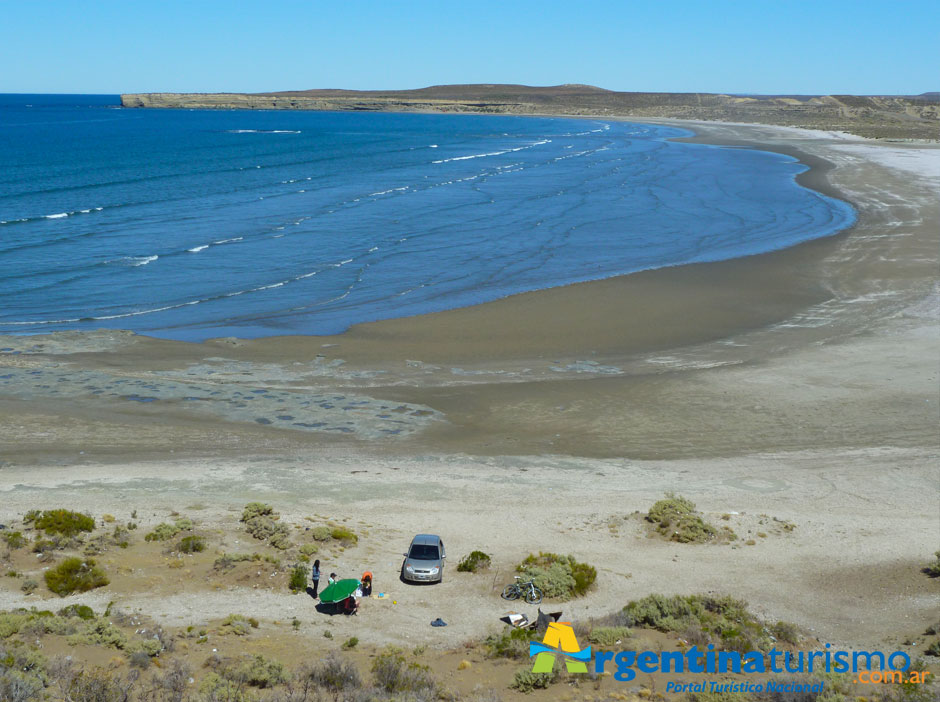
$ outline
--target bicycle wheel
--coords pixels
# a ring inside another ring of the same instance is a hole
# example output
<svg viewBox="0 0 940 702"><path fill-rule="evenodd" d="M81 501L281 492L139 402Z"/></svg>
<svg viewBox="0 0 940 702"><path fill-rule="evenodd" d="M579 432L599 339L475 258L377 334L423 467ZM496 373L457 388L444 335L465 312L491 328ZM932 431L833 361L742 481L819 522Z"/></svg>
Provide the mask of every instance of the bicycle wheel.
<svg viewBox="0 0 940 702"><path fill-rule="evenodd" d="M514 600L519 599L521 593L517 584L511 584L506 586L501 595L502 598L508 600Z"/></svg>
<svg viewBox="0 0 940 702"><path fill-rule="evenodd" d="M543 594L541 590L533 585L525 591L525 602L529 604L534 605L541 603L543 596Z"/></svg>

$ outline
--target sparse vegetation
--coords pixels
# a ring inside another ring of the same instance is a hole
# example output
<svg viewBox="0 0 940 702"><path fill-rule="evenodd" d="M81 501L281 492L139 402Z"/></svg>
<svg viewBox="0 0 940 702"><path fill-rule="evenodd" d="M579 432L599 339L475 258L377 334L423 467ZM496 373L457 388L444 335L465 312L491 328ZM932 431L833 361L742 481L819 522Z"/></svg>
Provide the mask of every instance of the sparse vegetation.
<svg viewBox="0 0 940 702"><path fill-rule="evenodd" d="M119 628L104 618L97 618L89 621L82 621L72 634L68 636L67 641L70 646L85 645L91 645L122 649L127 645L127 637Z"/></svg>
<svg viewBox="0 0 940 702"><path fill-rule="evenodd" d="M489 555L479 550L475 550L460 560L457 566L457 571L474 573L478 571L487 569L491 563L491 559Z"/></svg>
<svg viewBox="0 0 940 702"><path fill-rule="evenodd" d="M395 694L408 693L430 697L434 695L437 687L427 667L413 660L409 661L401 649L390 646L379 653L373 661L371 669L375 686L387 694Z"/></svg>
<svg viewBox="0 0 940 702"><path fill-rule="evenodd" d="M523 693L528 693L537 689L546 689L558 680L559 675L557 671L553 669L552 673L534 673L530 670L526 669L517 672L510 686L511 688Z"/></svg>
<svg viewBox="0 0 940 702"><path fill-rule="evenodd" d="M299 551L302 555L309 557L319 552L319 545L312 543L307 543L300 546Z"/></svg>
<svg viewBox="0 0 940 702"><path fill-rule="evenodd" d="M596 579L596 569L588 564L579 562L572 556L564 556L552 553L540 552L538 556L531 554L517 566L516 570L529 579L533 580L536 586L541 589L545 597L567 600L573 597L585 595Z"/></svg>
<svg viewBox="0 0 940 702"><path fill-rule="evenodd" d="M102 569L98 567L93 559L84 559L73 557L65 560L45 573L45 581L49 590L61 596L65 596L77 592L83 592L110 584L109 580Z"/></svg>
<svg viewBox="0 0 940 702"><path fill-rule="evenodd" d="M59 616L68 617L76 617L86 621L94 619L96 615L91 607L85 605L73 604L65 607L58 612Z"/></svg>
<svg viewBox="0 0 940 702"><path fill-rule="evenodd" d="M935 561L927 565L923 570L929 577L934 578L940 577L940 551L935 552Z"/></svg>
<svg viewBox="0 0 940 702"><path fill-rule="evenodd" d="M213 564L213 569L224 572L234 567L236 563L252 561L261 561L263 557L258 553L250 554L224 554L216 559Z"/></svg>
<svg viewBox="0 0 940 702"><path fill-rule="evenodd" d="M34 520L35 528L44 532L48 535L60 535L71 538L82 532L92 532L95 527L95 520L88 515L63 509L55 509L41 512Z"/></svg>
<svg viewBox="0 0 940 702"><path fill-rule="evenodd" d="M20 531L5 532L1 537L10 550L16 550L23 547L26 543L26 539Z"/></svg>
<svg viewBox="0 0 940 702"><path fill-rule="evenodd" d="M521 660L529 657L529 644L532 639L532 632L528 630L506 626L501 633L488 636L484 642L488 657L496 658L504 658Z"/></svg>
<svg viewBox="0 0 940 702"><path fill-rule="evenodd" d="M595 627L591 631L588 637L590 642L604 648L612 647L631 637L632 633L628 627Z"/></svg>
<svg viewBox="0 0 940 702"><path fill-rule="evenodd" d="M311 528L311 535L314 540L322 542L329 541L331 538L331 528L324 526L319 526Z"/></svg>
<svg viewBox="0 0 940 702"><path fill-rule="evenodd" d="M312 667L307 674L308 678L317 686L332 695L334 699L339 699L342 693L360 688L362 684L358 671L354 665L333 653L320 663Z"/></svg>
<svg viewBox="0 0 940 702"><path fill-rule="evenodd" d="M358 536L348 528L342 526L338 526L331 529L330 535L333 540L340 541L345 546L358 544Z"/></svg>
<svg viewBox="0 0 940 702"><path fill-rule="evenodd" d="M667 492L665 498L656 502L650 509L646 517L647 521L656 525L656 531L661 535L673 541L681 543L703 543L714 540L719 536L719 531L709 524L705 522L695 509L695 504L686 498ZM730 539L735 533L726 527L722 530Z"/></svg>
<svg viewBox="0 0 940 702"><path fill-rule="evenodd" d="M798 627L790 622L778 621L770 627L770 632L777 640L795 645L799 643L803 637Z"/></svg>
<svg viewBox="0 0 940 702"><path fill-rule="evenodd" d="M260 627L257 619L237 614L230 614L222 623L220 629L221 634L231 633L239 636L243 636L249 634L251 629Z"/></svg>
<svg viewBox="0 0 940 702"><path fill-rule="evenodd" d="M28 578L23 581L20 589L28 595L35 591L38 587L38 582L32 578Z"/></svg>
<svg viewBox="0 0 940 702"><path fill-rule="evenodd" d="M926 647L925 652L926 655L934 657L940 657L940 638L936 639Z"/></svg>
<svg viewBox="0 0 940 702"><path fill-rule="evenodd" d="M190 554L204 551L206 547L205 540L203 537L195 535L190 535L182 538L177 546L177 550L179 553Z"/></svg>
<svg viewBox="0 0 940 702"><path fill-rule="evenodd" d="M175 537L182 529L176 524L160 523L149 533L145 535L145 540L149 542L156 541L168 541Z"/></svg>
<svg viewBox="0 0 940 702"><path fill-rule="evenodd" d="M220 670L222 677L233 682L245 684L259 688L270 688L288 681L290 677L282 663L259 654L257 654L235 665L223 666Z"/></svg>
<svg viewBox="0 0 940 702"><path fill-rule="evenodd" d="M715 644L718 648L743 652L754 650L766 651L771 647L772 642L763 623L747 611L745 602L728 597L716 597L709 595L676 596L670 597L654 594L630 603L623 609L638 626L645 626L665 632L677 632L692 644L699 645Z"/></svg>
<svg viewBox="0 0 940 702"><path fill-rule="evenodd" d="M296 593L304 591L307 585L307 570L305 566L301 565L297 565L292 569L289 584L289 588L292 592Z"/></svg>
<svg viewBox="0 0 940 702"><path fill-rule="evenodd" d="M279 516L270 505L258 502L252 502L245 506L241 519L245 524L246 531L254 538L262 541L266 541L273 547L279 550L285 550L290 548L289 529L286 525L278 522Z"/></svg>
<svg viewBox="0 0 940 702"><path fill-rule="evenodd" d="M351 637L342 643L342 649L346 650L350 650L354 648L358 645L359 641L358 637Z"/></svg>

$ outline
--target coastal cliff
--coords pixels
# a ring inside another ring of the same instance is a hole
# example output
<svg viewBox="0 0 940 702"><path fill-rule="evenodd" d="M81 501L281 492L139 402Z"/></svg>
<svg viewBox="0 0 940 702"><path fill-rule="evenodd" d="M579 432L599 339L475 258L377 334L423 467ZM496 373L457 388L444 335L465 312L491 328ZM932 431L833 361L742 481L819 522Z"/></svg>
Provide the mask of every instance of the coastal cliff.
<svg viewBox="0 0 940 702"><path fill-rule="evenodd" d="M458 113L586 115L687 119L760 123L843 131L874 138L932 140L940 139L940 94L928 93L918 96L740 96L722 94L617 92L586 85L567 85L547 87L512 85L479 84L438 86L414 90L386 91L312 90L254 94L232 93L134 93L121 95L122 106L130 108L220 109L425 112Z"/></svg>

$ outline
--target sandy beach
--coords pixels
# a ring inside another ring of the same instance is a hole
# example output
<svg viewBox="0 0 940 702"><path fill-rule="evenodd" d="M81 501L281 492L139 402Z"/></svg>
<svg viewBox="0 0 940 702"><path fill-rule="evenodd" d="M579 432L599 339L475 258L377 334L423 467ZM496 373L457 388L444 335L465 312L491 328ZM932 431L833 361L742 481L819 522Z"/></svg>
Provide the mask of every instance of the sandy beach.
<svg viewBox="0 0 940 702"><path fill-rule="evenodd" d="M240 509L247 501L268 501L301 530L306 516L323 515L357 529L360 545L330 554L329 569L352 574L369 567L398 604L366 601L360 618L330 618L338 640L355 634L365 644L424 644L443 652L497 629L506 605L497 595L521 557L540 550L570 553L597 566L598 582L591 594L560 606L574 620L607 614L646 594L712 592L742 597L761 616L794 622L820 640L849 647L890 646L917 652L922 631L937 619L939 584L920 572L940 543L937 250L940 243L940 148L934 145L876 142L840 134L779 127L667 121L694 130L700 143L763 148L794 156L813 168L800 178L803 185L852 202L860 215L855 227L834 237L747 259L685 266L523 294L475 307L363 325L338 336L224 339L192 345L107 331L0 338L0 523L11 522L29 510L63 506L126 519L136 509L144 529L180 511L212 535L212 552L237 549ZM125 563L115 551L100 560L120 573L108 588L62 600L48 593L25 595L10 578L0 581L0 608L80 601L102 608L111 600L173 626L196 625L238 611L268 621L299 618L307 628L288 633L307 645L326 646L310 599L233 582L211 587L208 571L185 577L158 564ZM638 515L669 490L688 496L713 521L725 516L741 540L725 545L683 545L651 538ZM441 533L453 560L477 548L494 555L494 569L484 577L448 571L442 586L415 588L397 582L402 551L416 532ZM444 630L427 626L437 616L450 623Z"/></svg>

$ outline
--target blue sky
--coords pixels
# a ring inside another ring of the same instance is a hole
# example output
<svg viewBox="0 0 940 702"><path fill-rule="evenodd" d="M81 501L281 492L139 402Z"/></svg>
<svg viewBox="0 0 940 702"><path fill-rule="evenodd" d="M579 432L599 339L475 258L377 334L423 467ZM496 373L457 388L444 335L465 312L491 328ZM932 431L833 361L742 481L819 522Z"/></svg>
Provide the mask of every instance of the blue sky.
<svg viewBox="0 0 940 702"><path fill-rule="evenodd" d="M170 91L240 92L337 87L360 89L397 89L445 83L491 82L532 84L588 83L615 90L684 92L908 94L940 90L940 3L935 0L854 1L752 0L555 2L551 0L435 2L270 0L266 2L230 0L0 0L0 92L95 93Z"/></svg>

